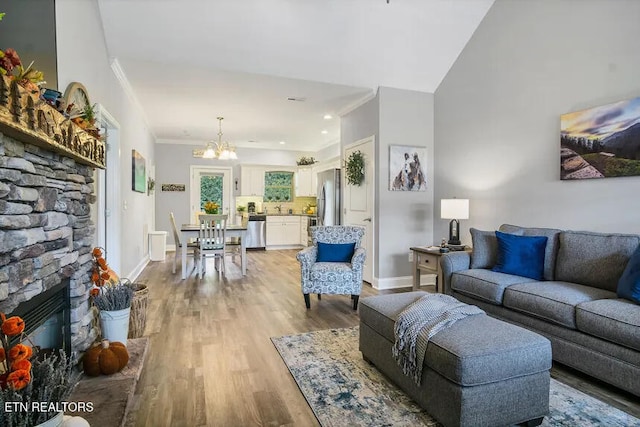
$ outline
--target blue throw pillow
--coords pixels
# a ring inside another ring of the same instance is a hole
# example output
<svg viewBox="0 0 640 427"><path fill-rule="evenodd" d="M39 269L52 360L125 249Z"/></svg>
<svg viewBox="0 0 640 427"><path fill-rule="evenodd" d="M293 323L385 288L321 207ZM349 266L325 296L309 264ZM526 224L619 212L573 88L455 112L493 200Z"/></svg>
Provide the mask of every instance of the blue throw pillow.
<svg viewBox="0 0 640 427"><path fill-rule="evenodd" d="M617 291L617 296L640 303L640 245L630 258L624 271L618 282Z"/></svg>
<svg viewBox="0 0 640 427"><path fill-rule="evenodd" d="M548 238L544 236L521 236L495 231L498 245L497 260L496 265L491 270L499 272L526 277L537 280L542 280L544 276L544 266L545 250Z"/></svg>
<svg viewBox="0 0 640 427"><path fill-rule="evenodd" d="M318 242L317 255L316 262L344 262L349 263L354 253L355 247L355 243L334 244Z"/></svg>

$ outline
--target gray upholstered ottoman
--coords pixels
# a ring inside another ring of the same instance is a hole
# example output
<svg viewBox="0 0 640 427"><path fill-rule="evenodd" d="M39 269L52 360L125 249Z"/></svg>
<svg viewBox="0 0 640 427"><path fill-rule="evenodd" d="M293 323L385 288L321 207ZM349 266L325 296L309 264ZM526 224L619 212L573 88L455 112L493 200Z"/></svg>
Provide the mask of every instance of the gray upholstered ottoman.
<svg viewBox="0 0 640 427"><path fill-rule="evenodd" d="M547 339L526 329L483 315L467 317L434 335L427 348L420 387L410 378L404 375L392 356L392 347L394 340L394 325L397 315L408 305L423 296L427 292L412 292L363 298L360 304L360 349L365 359L372 363L401 388L430 414L446 426L503 426L523 423L538 425L548 413L551 358L551 346Z"/></svg>

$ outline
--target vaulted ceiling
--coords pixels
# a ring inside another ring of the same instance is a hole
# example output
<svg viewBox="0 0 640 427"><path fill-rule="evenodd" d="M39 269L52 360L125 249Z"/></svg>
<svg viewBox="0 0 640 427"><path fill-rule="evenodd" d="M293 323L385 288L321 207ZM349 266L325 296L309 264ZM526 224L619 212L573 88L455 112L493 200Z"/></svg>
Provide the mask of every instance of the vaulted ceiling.
<svg viewBox="0 0 640 427"><path fill-rule="evenodd" d="M379 86L434 92L492 4L492 0L289 0L98 0L109 54L118 61L145 113L152 131L159 141L200 145L217 137L217 116L223 116L224 139L241 146L315 151L339 140L339 114L374 94ZM323 119L329 113L333 119Z"/></svg>

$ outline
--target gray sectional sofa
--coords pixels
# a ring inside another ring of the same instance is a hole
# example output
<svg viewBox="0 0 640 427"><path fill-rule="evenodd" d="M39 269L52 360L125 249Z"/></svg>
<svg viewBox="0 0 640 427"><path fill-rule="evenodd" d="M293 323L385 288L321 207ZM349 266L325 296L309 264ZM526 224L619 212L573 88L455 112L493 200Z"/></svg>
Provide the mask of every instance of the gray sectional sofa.
<svg viewBox="0 0 640 427"><path fill-rule="evenodd" d="M510 225L502 225L499 230L506 233L529 236L547 236L547 241L544 256L544 281L492 271L496 259L497 241L493 232L472 231L474 253L456 252L445 254L441 259L445 292L464 302L478 306L493 316L540 333L551 341L554 360L590 375L640 397L640 305L630 300L619 298L616 293L617 285L629 259L640 243L640 235L609 234L540 228L526 228Z"/></svg>

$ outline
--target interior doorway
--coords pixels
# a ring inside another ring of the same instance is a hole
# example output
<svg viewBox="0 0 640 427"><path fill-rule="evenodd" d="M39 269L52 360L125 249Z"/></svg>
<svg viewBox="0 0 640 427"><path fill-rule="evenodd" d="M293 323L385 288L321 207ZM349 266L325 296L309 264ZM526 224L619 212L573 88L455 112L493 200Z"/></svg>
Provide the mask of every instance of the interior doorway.
<svg viewBox="0 0 640 427"><path fill-rule="evenodd" d="M99 127L105 135L106 157L106 170L98 169L96 181L97 201L97 245L105 249L107 262L114 271L120 271L120 160L120 125L115 119L102 105L98 104L96 119Z"/></svg>
<svg viewBox="0 0 640 427"><path fill-rule="evenodd" d="M346 177L342 180L343 190L343 224L348 225L359 225L365 227L365 234L362 244L366 251L366 257L363 272L363 280L369 283L373 281L375 262L375 220L374 216L375 196L375 154L374 149L375 135L345 146L342 157L346 161L352 153L359 151L363 154L365 167L364 179L361 185L348 185Z"/></svg>
<svg viewBox="0 0 640 427"><path fill-rule="evenodd" d="M232 180L232 167L197 166L191 166L190 181L191 194L190 195L190 219L195 222L197 213L204 211L203 206L206 201L213 201L219 204L221 208L218 213L225 214L230 214L230 208L232 204L232 188L231 184Z"/></svg>

